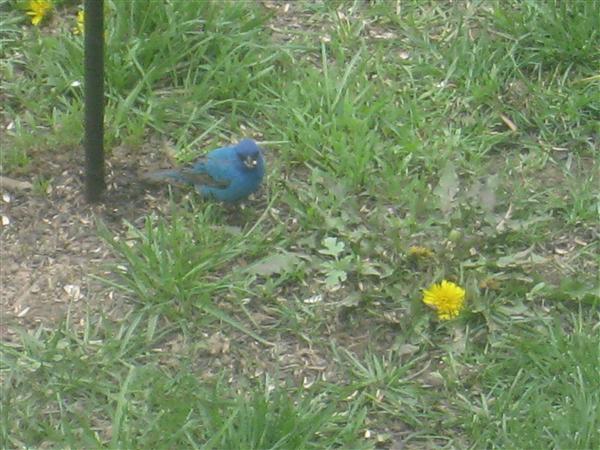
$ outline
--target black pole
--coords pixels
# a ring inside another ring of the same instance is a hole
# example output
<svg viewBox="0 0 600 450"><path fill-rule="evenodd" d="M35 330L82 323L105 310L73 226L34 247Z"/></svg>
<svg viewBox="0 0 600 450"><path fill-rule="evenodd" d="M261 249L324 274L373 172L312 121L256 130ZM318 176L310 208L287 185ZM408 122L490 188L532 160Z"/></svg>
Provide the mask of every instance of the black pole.
<svg viewBox="0 0 600 450"><path fill-rule="evenodd" d="M85 0L84 5L84 60L85 82L84 86L85 92L85 146L86 168L86 197L89 202L98 202L105 188L103 136L104 106L104 49L103 0Z"/></svg>

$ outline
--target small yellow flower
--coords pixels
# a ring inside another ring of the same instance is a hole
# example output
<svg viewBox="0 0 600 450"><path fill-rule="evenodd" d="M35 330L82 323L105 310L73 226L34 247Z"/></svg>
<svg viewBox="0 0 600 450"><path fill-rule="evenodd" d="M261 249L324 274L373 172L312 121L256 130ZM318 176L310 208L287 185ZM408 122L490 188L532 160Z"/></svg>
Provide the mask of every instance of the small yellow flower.
<svg viewBox="0 0 600 450"><path fill-rule="evenodd" d="M465 290L459 286L449 281L444 280L438 284L434 284L424 291L423 296L423 302L434 309L435 309L440 320L448 320L458 316L464 306Z"/></svg>
<svg viewBox="0 0 600 450"><path fill-rule="evenodd" d="M28 10L26 14L31 16L31 20L32 24L36 26L40 24L45 17L48 16L52 9L52 4L51 0L30 0L28 6Z"/></svg>
<svg viewBox="0 0 600 450"><path fill-rule="evenodd" d="M76 26L72 30L74 34L83 34L84 32L84 18L85 18L83 10L79 10L77 14L76 21Z"/></svg>
<svg viewBox="0 0 600 450"><path fill-rule="evenodd" d="M424 259L433 257L434 254L432 250L426 247L418 246L411 246L408 250L408 256L411 257L416 258L420 258Z"/></svg>

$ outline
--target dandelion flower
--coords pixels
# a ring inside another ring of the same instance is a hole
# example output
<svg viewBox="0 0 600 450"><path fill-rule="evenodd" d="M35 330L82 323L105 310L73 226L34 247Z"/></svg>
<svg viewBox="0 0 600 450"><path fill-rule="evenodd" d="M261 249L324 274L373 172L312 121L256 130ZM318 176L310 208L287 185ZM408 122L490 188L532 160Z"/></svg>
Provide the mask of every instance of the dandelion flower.
<svg viewBox="0 0 600 450"><path fill-rule="evenodd" d="M408 250L408 255L411 257L416 258L420 258L425 259L430 258L434 255L432 250L426 247L420 246L411 246Z"/></svg>
<svg viewBox="0 0 600 450"><path fill-rule="evenodd" d="M85 18L83 10L79 10L77 14L76 21L76 27L73 28L73 33L76 34L83 34L84 32L84 18Z"/></svg>
<svg viewBox="0 0 600 450"><path fill-rule="evenodd" d="M32 24L36 26L40 24L45 17L48 16L52 9L52 4L51 0L30 0L28 6L28 10L26 14L31 16L31 20Z"/></svg>
<svg viewBox="0 0 600 450"><path fill-rule="evenodd" d="M459 286L449 281L444 280L438 284L434 284L424 291L423 298L423 302L427 305L435 309L440 320L448 320L458 316L464 306L465 290Z"/></svg>

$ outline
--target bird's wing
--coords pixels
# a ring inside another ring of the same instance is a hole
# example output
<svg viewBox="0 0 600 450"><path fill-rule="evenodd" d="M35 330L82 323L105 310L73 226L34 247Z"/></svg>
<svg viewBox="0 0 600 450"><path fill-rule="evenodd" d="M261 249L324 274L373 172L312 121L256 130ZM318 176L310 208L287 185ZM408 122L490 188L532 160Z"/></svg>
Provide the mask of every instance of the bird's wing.
<svg viewBox="0 0 600 450"><path fill-rule="evenodd" d="M196 162L191 169L195 172L207 174L217 183L229 183L239 177L239 160L228 147L215 151L211 152L204 157L196 161Z"/></svg>
<svg viewBox="0 0 600 450"><path fill-rule="evenodd" d="M184 168L180 170L181 177L187 182L191 183L195 185L202 185L224 189L230 185L230 180L226 180L222 178L216 178L204 172L200 172L192 168Z"/></svg>
<svg viewBox="0 0 600 450"><path fill-rule="evenodd" d="M219 188L223 189L229 187L230 181L213 177L204 172L199 171L194 168L183 168L181 169L167 169L150 172L141 175L141 180L147 182L162 182L166 181L172 183L184 183L196 185L202 185Z"/></svg>
<svg viewBox="0 0 600 450"><path fill-rule="evenodd" d="M185 182L179 170L175 169L162 169L164 170L159 170L145 173L141 175L141 180L148 182L159 182L166 181Z"/></svg>

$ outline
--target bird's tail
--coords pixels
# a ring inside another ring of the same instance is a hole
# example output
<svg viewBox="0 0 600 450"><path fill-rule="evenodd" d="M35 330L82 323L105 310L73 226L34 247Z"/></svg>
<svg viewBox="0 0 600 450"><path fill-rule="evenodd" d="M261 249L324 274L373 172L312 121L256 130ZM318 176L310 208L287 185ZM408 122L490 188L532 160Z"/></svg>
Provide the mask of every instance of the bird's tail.
<svg viewBox="0 0 600 450"><path fill-rule="evenodd" d="M182 183L188 182L187 178L182 174L180 170L176 169L165 169L156 171L148 172L142 175L142 179L148 182L153 182L172 181Z"/></svg>

